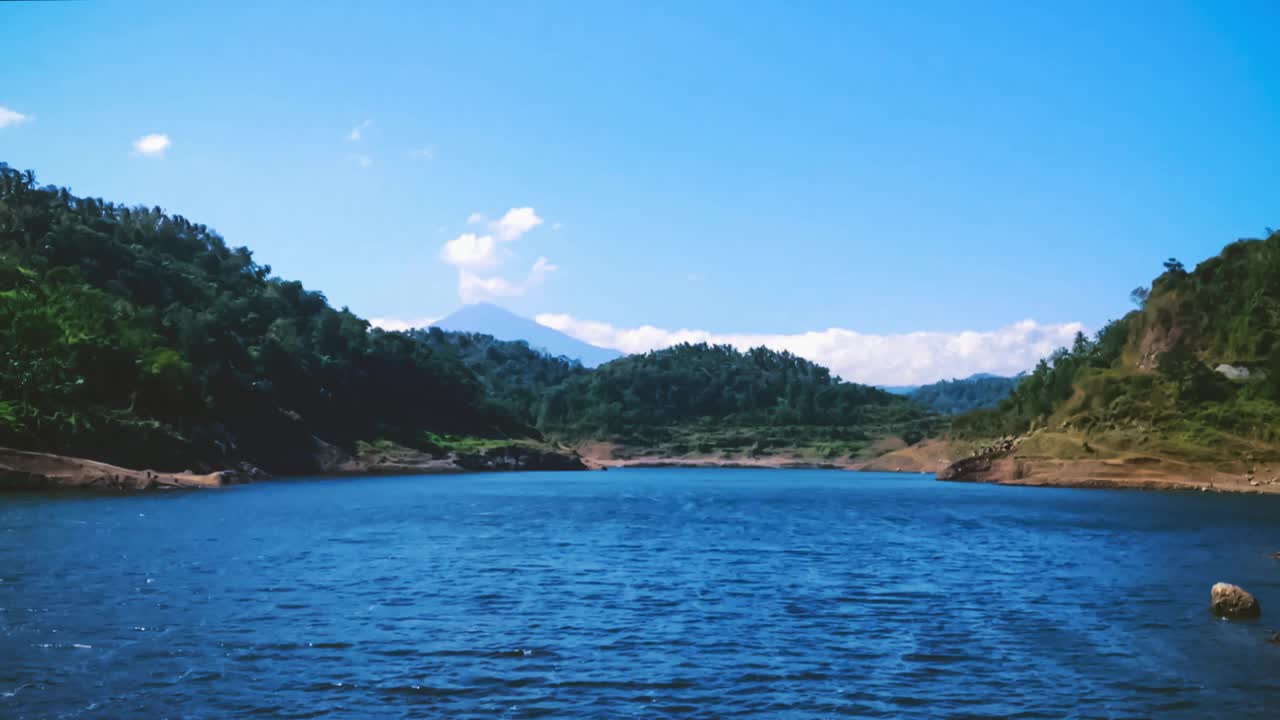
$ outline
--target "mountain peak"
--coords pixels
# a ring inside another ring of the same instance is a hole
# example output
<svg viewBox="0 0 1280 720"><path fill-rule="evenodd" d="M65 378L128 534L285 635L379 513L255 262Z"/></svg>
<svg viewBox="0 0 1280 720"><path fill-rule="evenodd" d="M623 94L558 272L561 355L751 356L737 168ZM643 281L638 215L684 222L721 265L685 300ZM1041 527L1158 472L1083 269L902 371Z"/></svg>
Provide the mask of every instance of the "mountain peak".
<svg viewBox="0 0 1280 720"><path fill-rule="evenodd" d="M623 356L619 351L588 344L566 334L541 325L531 319L523 317L493 303L480 302L465 305L432 325L448 331L488 334L500 340L524 340L532 347L555 356L563 356L578 360L586 367L594 367Z"/></svg>

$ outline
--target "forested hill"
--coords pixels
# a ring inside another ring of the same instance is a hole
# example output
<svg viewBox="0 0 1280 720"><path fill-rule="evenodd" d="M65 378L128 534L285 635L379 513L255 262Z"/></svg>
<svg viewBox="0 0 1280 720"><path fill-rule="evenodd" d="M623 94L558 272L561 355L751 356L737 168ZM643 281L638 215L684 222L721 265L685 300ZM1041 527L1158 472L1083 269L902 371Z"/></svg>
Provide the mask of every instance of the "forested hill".
<svg viewBox="0 0 1280 720"><path fill-rule="evenodd" d="M275 276L246 249L231 247L210 228L156 208L127 207L37 184L34 174L0 165L0 446L76 455L126 466L166 469L214 468L245 459L272 472L312 472L330 443L353 451L361 441L438 452L446 440L619 440L674 453L804 448L825 457L861 454L889 434L913 441L940 429L937 416L901 397L834 378L825 368L786 353L691 344L612 361L592 371L567 358L547 356L522 342L436 329L406 333L383 332L347 310L331 308L322 294Z"/></svg>
<svg viewBox="0 0 1280 720"><path fill-rule="evenodd" d="M331 308L322 294L274 276L244 248L232 248L210 228L154 208L126 207L98 199L75 197L66 188L40 187L34 175L0 164L0 445L67 453L128 465L179 468L245 459L274 471L308 470L316 437L342 445L366 438L416 436L425 430L485 436L524 436L537 432L487 399L482 383L454 354L440 352L405 335L378 331L347 310Z"/></svg>
<svg viewBox="0 0 1280 720"><path fill-rule="evenodd" d="M770 448L856 456L878 439L892 435L913 441L938 431L942 423L937 415L903 397L862 385L842 382L823 367L790 354L759 347L742 353L731 347L685 344L641 355L627 356L591 370L566 357L554 357L533 349L524 341L504 341L478 333L453 333L434 328L409 333L438 352L453 352L476 374L494 402L517 417L536 426L545 436L564 441L611 440L665 455L743 451Z"/></svg>
<svg viewBox="0 0 1280 720"><path fill-rule="evenodd" d="M438 327L409 331L410 336L438 352L453 353L476 374L492 401L520 420L531 425L538 421L542 401L547 390L590 372L579 361L561 356L554 356L533 348L524 340L499 340L487 334L463 332L447 332Z"/></svg>
<svg viewBox="0 0 1280 720"><path fill-rule="evenodd" d="M1039 448L1048 454L1072 448L1094 454L1136 452L1211 463L1244 458L1280 457L1280 233L1270 232L1265 239L1238 240L1190 271L1172 258L1150 287L1137 287L1130 297L1138 307L1091 338L1077 337L1075 343L1041 362L996 409L971 413L956 419L956 435L972 437L1025 433L1033 429L1056 437L1057 449Z"/></svg>
<svg viewBox="0 0 1280 720"><path fill-rule="evenodd" d="M537 426L545 432L569 438L603 438L649 446L667 445L671 453L745 450L784 446L823 445L827 454L854 454L885 435L904 435L913 440L937 430L937 417L906 399L865 385L840 381L825 368L791 354L758 347L743 353L729 346L683 345L615 360L587 373L572 376L567 382L546 392L537 412Z"/></svg>
<svg viewBox="0 0 1280 720"><path fill-rule="evenodd" d="M963 413L971 410L996 406L1006 397L1022 378L979 374L962 379L944 380L916 388L905 394L914 401L937 412L952 415Z"/></svg>

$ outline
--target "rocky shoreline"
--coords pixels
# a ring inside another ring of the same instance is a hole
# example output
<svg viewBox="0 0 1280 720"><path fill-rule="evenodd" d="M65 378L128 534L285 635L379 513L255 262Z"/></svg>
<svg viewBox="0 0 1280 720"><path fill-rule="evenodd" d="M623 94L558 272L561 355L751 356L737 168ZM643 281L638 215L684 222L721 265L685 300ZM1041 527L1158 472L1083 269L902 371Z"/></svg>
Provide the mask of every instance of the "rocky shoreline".
<svg viewBox="0 0 1280 720"><path fill-rule="evenodd" d="M1007 436L999 439L969 456L958 460L937 473L937 480L1038 487L1161 490L1269 494L1280 493L1280 486L1268 467L1245 466L1225 469L1142 454L1123 454L1113 457L1062 458L1023 452L1023 436Z"/></svg>
<svg viewBox="0 0 1280 720"><path fill-rule="evenodd" d="M26 490L71 489L114 491L132 491L212 488L255 481L269 477L266 473L248 464L241 464L233 468L203 474L188 472L177 473L130 469L86 459L53 454L0 448L0 490Z"/></svg>
<svg viewBox="0 0 1280 720"><path fill-rule="evenodd" d="M591 441L578 444L573 449L589 467L604 469L630 467L656 468L673 467L695 468L776 469L813 469L884 472L933 473L945 468L954 459L944 440L932 439L907 447L900 447L870 459L847 457L817 458L781 448L766 454L736 453L669 455L646 448L626 446L611 442Z"/></svg>
<svg viewBox="0 0 1280 720"><path fill-rule="evenodd" d="M336 476L415 474L441 474L473 472L532 471L575 471L591 469L577 454L517 445L494 447L480 452L455 452L442 457L404 448L377 451L354 456L332 452L321 465L318 474Z"/></svg>
<svg viewBox="0 0 1280 720"><path fill-rule="evenodd" d="M80 490L118 492L216 488L270 479L271 475L248 463L240 463L230 468L210 473L164 472L147 469L131 469L83 458L46 453L0 448L0 491ZM307 475L340 476L447 474L451 473L590 469L577 455L516 445L471 453L452 453L442 458L407 450L352 456L327 445L317 456L317 470Z"/></svg>
<svg viewBox="0 0 1280 720"><path fill-rule="evenodd" d="M680 468L828 469L856 471L934 473L939 481L1042 487L1260 493L1280 493L1280 484L1269 467L1230 471L1142 455L1101 458L1059 458L1022 452L1022 437L1004 437L957 461L944 440L931 440L864 461L841 457L828 461L781 454L762 456L670 456L587 444L574 448L547 449L516 444L472 452L457 452L439 457L406 448L387 449L351 455L325 443L318 443L315 470L304 475L346 477L377 475L411 475L517 471L579 471L626 467L649 468ZM214 488L269 479L269 474L245 462L213 473L177 472L130 469L87 459L46 453L0 448L0 491L67 489L107 491L149 491Z"/></svg>

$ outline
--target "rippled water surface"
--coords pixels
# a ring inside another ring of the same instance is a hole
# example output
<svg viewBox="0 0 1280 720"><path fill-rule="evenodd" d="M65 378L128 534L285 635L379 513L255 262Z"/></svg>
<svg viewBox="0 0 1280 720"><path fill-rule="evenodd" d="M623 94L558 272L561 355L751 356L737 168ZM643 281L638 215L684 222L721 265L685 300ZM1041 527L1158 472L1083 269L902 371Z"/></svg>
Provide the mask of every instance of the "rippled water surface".
<svg viewBox="0 0 1280 720"><path fill-rule="evenodd" d="M809 471L634 469L596 473L550 473L284 481L212 491L140 496L0 495L0 717L558 717L1275 717L1280 715L1280 647L1266 641L1280 620L1280 516L1279 498L1190 494L1030 489L937 483L925 476ZM1261 623L1214 621L1206 610L1210 584L1219 579L1242 583L1264 603Z"/></svg>

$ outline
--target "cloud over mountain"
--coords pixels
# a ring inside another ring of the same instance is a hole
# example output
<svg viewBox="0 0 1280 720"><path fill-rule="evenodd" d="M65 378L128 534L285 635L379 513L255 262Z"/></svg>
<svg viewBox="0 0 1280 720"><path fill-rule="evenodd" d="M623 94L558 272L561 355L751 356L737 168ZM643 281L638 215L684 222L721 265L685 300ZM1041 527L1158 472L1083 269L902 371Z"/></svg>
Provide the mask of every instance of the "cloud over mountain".
<svg viewBox="0 0 1280 720"><path fill-rule="evenodd" d="M502 217L492 221L480 213L472 213L466 220L467 225L481 225L482 231L463 233L445 243L440 252L441 260L458 269L458 290L460 299L465 303L473 303L496 298L519 296L545 281L558 268L545 257L538 257L522 279L513 280L495 273L514 254L504 246L513 243L544 222L532 207L510 208Z"/></svg>
<svg viewBox="0 0 1280 720"><path fill-rule="evenodd" d="M1041 324L1029 319L990 331L933 332L927 331L882 335L868 334L841 328L792 334L721 333L689 329L670 330L648 325L624 329L607 323L579 319L565 314L539 314L536 322L594 345L615 348L629 354L667 347L681 342L727 344L743 349L762 345L777 350L785 350L826 366L846 380L876 385L904 385L919 384L984 372L1009 376L1028 369L1057 348L1069 345L1076 333L1085 331L1081 323Z"/></svg>

